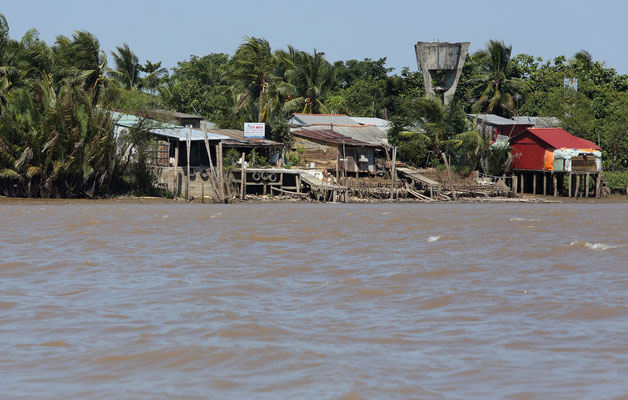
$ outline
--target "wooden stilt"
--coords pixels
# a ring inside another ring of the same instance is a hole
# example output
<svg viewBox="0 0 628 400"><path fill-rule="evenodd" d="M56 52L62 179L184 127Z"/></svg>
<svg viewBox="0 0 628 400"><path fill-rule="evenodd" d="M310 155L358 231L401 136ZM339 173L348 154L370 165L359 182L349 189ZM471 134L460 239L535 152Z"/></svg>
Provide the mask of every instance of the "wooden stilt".
<svg viewBox="0 0 628 400"><path fill-rule="evenodd" d="M578 175L575 175L575 193L574 197L577 198L578 198L580 186L580 175L576 174Z"/></svg>
<svg viewBox="0 0 628 400"><path fill-rule="evenodd" d="M558 185L557 174L553 173L552 172L553 184L553 193L554 197L557 197L558 195Z"/></svg>
<svg viewBox="0 0 628 400"><path fill-rule="evenodd" d="M568 186L569 198L573 197L572 196L572 172L569 172L568 177Z"/></svg>
<svg viewBox="0 0 628 400"><path fill-rule="evenodd" d="M244 200L245 196L246 186L246 179L245 158L245 154L246 153L242 152L241 165L240 187L240 200Z"/></svg>
<svg viewBox="0 0 628 400"><path fill-rule="evenodd" d="M189 197L190 175L190 164L191 142L191 132L192 128L190 126L190 129L186 136L186 145L187 153L186 151L187 165L187 175L186 180L185 195L186 201L189 201Z"/></svg>
<svg viewBox="0 0 628 400"><path fill-rule="evenodd" d="M548 186L547 173L545 172L543 172L543 195L546 196L547 194L547 184Z"/></svg>
<svg viewBox="0 0 628 400"><path fill-rule="evenodd" d="M588 171L586 174L584 190L584 197L588 198L589 196L589 187L590 175Z"/></svg>
<svg viewBox="0 0 628 400"><path fill-rule="evenodd" d="M392 152L391 176L391 200L394 200L394 191L396 176L396 159L397 147L393 147Z"/></svg>
<svg viewBox="0 0 628 400"><path fill-rule="evenodd" d="M523 173L521 173L520 176L521 177L520 192L522 195L525 191L525 174Z"/></svg>
<svg viewBox="0 0 628 400"><path fill-rule="evenodd" d="M179 178L178 180L179 175L178 171L179 155L179 145L180 143L178 139L176 142L175 152L174 169L174 181L173 196L176 197L179 195Z"/></svg>
<svg viewBox="0 0 628 400"><path fill-rule="evenodd" d="M220 202L224 204L225 198L224 178L223 159L222 146L222 142L219 142L216 146L215 151L216 149L217 169L218 193Z"/></svg>
<svg viewBox="0 0 628 400"><path fill-rule="evenodd" d="M595 183L595 194L596 198L601 198L601 173L598 172Z"/></svg>
<svg viewBox="0 0 628 400"><path fill-rule="evenodd" d="M533 184L532 192L535 196L536 195L537 181L537 175L535 172L533 175Z"/></svg>

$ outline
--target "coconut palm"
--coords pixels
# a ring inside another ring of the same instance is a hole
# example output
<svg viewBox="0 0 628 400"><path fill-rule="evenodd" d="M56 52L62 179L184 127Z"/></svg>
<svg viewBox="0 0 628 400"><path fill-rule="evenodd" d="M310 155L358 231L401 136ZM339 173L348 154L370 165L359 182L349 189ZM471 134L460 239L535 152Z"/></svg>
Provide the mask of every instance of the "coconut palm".
<svg viewBox="0 0 628 400"><path fill-rule="evenodd" d="M570 60L572 65L579 65L586 72L590 71L593 65L593 59L591 54L587 51L583 49L574 54L573 60Z"/></svg>
<svg viewBox="0 0 628 400"><path fill-rule="evenodd" d="M233 59L234 68L228 77L234 84L229 90L235 91L240 90L242 95L236 107L235 112L241 111L248 103L256 103L258 111L258 122L268 122L273 115L279 110L280 106L279 94L283 89L279 87L282 80L273 72L279 63L277 55L272 53L270 45L265 39L257 38L246 38L245 42L239 47Z"/></svg>
<svg viewBox="0 0 628 400"><path fill-rule="evenodd" d="M516 109L515 95L528 85L522 79L511 77L510 62L512 47L505 45L503 41L492 40L487 43L487 48L476 53L473 57L474 59L473 64L474 74L470 80L472 87L472 92L480 95L471 108L475 112L481 112L494 113L501 115L516 114Z"/></svg>
<svg viewBox="0 0 628 400"><path fill-rule="evenodd" d="M286 75L288 82L292 85L295 97L285 103L285 109L291 112L298 110L304 113L318 114L328 111L323 102L324 94L331 86L333 75L333 68L325 59L323 52L317 52L315 49L312 54L300 51L293 54L288 58L283 58L291 61L291 67L287 70Z"/></svg>
<svg viewBox="0 0 628 400"><path fill-rule="evenodd" d="M88 32L82 31L76 31L71 38L62 35L58 36L53 51L56 57L57 65L55 69L55 80L60 88L68 79L72 80L77 79L81 81L85 90L91 94L92 106L96 105L102 93L110 83L106 75L109 70L107 63L106 53L100 49L100 44L97 38Z"/></svg>
<svg viewBox="0 0 628 400"><path fill-rule="evenodd" d="M141 66L138 58L133 51L129 48L128 44L124 43L123 46L117 46L115 51L111 53L113 57L115 65L115 69L109 70L109 75L123 86L124 88L129 89L133 87L137 87L140 80L140 68Z"/></svg>

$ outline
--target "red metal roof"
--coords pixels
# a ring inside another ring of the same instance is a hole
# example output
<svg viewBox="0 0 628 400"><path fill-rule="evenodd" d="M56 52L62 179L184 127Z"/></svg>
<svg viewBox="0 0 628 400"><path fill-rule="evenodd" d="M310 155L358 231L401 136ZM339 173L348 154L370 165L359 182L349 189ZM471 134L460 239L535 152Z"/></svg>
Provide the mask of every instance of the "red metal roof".
<svg viewBox="0 0 628 400"><path fill-rule="evenodd" d="M528 131L532 134L545 142L555 149L565 148L582 149L588 149L601 150L601 148L592 142L577 137L560 128L528 128ZM515 143L520 135L512 139L511 138L511 143Z"/></svg>
<svg viewBox="0 0 628 400"><path fill-rule="evenodd" d="M369 143L354 139L348 136L343 135L335 131L326 129L309 130L301 129L292 131L292 134L296 136L314 140L337 144L343 144L343 142L347 145L351 146L366 147L379 147L378 145Z"/></svg>

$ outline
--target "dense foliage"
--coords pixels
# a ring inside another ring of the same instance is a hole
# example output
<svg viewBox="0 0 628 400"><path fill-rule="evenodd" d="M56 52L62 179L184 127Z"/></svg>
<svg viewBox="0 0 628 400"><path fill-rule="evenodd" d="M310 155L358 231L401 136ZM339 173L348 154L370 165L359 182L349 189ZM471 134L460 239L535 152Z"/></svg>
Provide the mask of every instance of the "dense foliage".
<svg viewBox="0 0 628 400"><path fill-rule="evenodd" d="M114 53L116 68L111 69L97 39L87 32L77 32L71 37L59 36L52 47L40 40L36 31L30 30L19 40L10 39L8 23L0 13L0 195L39 197L89 197L129 191L146 192L152 189L153 177L143 150L149 146L150 138L139 126L123 138L115 138L111 110L141 111L154 106L155 97L138 90L141 86L147 87L162 73L158 65L152 65L153 70L144 77L139 73L142 67L126 45Z"/></svg>
<svg viewBox="0 0 628 400"><path fill-rule="evenodd" d="M293 112L316 113L342 113L354 116L381 117L395 122L389 136L390 143L399 146L399 158L416 166L439 165L442 153L448 154L454 166L496 173L508 165L508 150L491 148L488 138L480 135L465 113L493 113L506 117L521 115L558 117L569 132L600 144L604 151L605 169L618 170L628 168L628 75L621 75L583 50L569 59L562 55L549 61L527 54L512 56L512 48L501 41L491 40L484 49L468 55L453 103L445 107L439 98L425 98L422 75L406 67L397 73L386 66L386 58L328 62L321 51L302 51L294 48L272 49L269 42L261 38L246 38L234 54L213 53L180 61L170 74L157 62L141 62L126 43L111 52L112 66L94 36L86 32L77 32L71 37L59 36L52 46L41 41L34 29L19 40L10 39L7 21L0 14L0 194L43 196L97 196L126 190L150 187L150 175L142 167L146 162L137 151L150 145L141 128L123 142L115 141L109 110L126 110L134 112L157 107L199 114L221 127L241 128L245 121L267 121L269 138L290 144L292 139L285 120ZM564 87L565 78L578 80L577 90Z"/></svg>

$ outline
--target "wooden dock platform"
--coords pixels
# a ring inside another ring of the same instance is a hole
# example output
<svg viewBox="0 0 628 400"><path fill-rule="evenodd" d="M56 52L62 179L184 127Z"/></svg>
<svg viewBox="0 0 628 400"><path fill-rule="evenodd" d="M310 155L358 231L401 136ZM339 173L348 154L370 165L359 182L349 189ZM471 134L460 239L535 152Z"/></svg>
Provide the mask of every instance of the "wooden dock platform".
<svg viewBox="0 0 628 400"><path fill-rule="evenodd" d="M429 190L431 198L435 195L440 195L441 184L438 182L424 176L419 173L422 171L412 168L396 168L396 171L404 176L409 178L416 184L421 188Z"/></svg>

